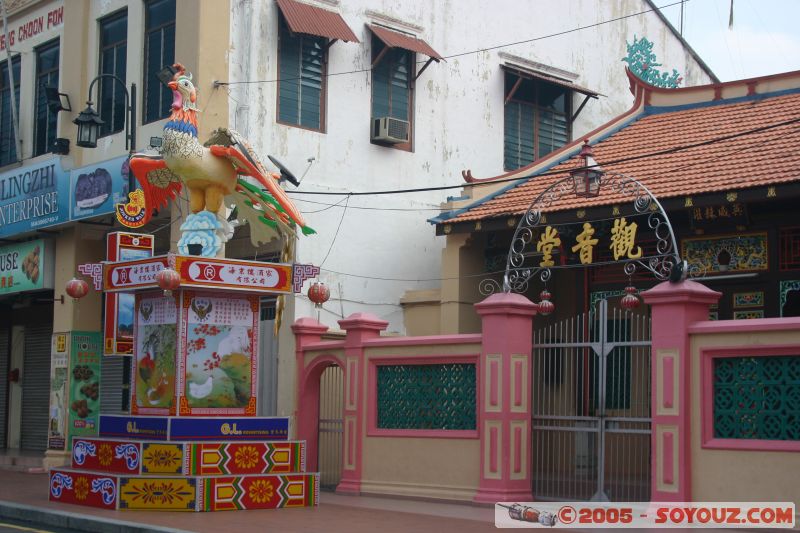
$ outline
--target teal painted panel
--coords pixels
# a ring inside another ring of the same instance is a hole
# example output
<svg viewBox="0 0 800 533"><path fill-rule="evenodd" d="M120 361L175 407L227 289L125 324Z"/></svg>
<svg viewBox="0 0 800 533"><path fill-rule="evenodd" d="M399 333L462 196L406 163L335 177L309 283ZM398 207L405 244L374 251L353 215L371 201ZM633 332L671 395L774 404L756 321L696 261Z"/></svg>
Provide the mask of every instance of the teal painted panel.
<svg viewBox="0 0 800 533"><path fill-rule="evenodd" d="M383 429L417 429L476 430L476 365L467 363L451 364L399 365L382 365L377 367L377 427Z"/></svg>
<svg viewBox="0 0 800 533"><path fill-rule="evenodd" d="M756 357L744 357L718 358L714 360L713 387L714 438L734 439L800 440L800 356L760 356Z"/></svg>

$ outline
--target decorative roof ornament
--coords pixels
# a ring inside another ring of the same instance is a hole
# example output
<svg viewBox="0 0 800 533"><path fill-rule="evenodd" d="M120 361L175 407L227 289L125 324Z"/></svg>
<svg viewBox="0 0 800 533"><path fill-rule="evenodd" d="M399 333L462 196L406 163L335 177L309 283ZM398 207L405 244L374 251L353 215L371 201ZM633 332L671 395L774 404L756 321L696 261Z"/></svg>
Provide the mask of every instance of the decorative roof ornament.
<svg viewBox="0 0 800 533"><path fill-rule="evenodd" d="M653 86L665 88L678 88L683 79L680 75L677 70L673 69L671 75L666 72L662 72L657 68L663 65L657 62L657 57L652 51L654 44L644 37L638 40L634 34L634 40L632 44L626 42L627 50L627 56L621 59L626 62L631 72L643 81Z"/></svg>

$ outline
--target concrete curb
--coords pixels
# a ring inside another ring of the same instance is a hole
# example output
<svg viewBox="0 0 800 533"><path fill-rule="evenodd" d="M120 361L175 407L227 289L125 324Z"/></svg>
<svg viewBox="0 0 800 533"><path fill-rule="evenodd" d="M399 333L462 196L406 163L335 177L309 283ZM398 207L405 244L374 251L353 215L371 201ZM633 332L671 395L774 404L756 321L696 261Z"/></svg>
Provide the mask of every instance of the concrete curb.
<svg viewBox="0 0 800 533"><path fill-rule="evenodd" d="M0 518L6 518L46 526L64 528L94 533L192 533L190 531L105 518L38 507L6 501L0 501Z"/></svg>

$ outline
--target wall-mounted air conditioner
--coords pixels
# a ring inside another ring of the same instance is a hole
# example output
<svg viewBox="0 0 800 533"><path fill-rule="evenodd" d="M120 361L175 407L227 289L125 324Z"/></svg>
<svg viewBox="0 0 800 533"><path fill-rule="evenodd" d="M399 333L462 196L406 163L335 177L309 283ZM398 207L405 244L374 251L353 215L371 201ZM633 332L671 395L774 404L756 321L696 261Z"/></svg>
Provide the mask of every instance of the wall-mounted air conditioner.
<svg viewBox="0 0 800 533"><path fill-rule="evenodd" d="M404 143L409 141L409 137L410 123L406 121L390 117L373 118L371 134L371 139L378 142L395 144L396 143Z"/></svg>

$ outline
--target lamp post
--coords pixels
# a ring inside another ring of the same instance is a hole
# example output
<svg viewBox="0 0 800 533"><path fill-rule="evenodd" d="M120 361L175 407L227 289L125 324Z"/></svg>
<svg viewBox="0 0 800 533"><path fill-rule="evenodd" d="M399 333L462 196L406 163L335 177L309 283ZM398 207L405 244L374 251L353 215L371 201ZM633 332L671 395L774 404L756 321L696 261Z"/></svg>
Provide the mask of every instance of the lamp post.
<svg viewBox="0 0 800 533"><path fill-rule="evenodd" d="M117 76L110 74L100 74L90 82L88 93L87 106L72 122L78 126L76 145L85 148L96 148L99 129L105 123L94 108L91 96L94 85L103 78L111 79L118 83L124 89L126 110L125 119L125 135L126 149L132 154L136 149L136 83L131 83L130 94L124 82ZM129 192L135 189L134 177L129 175Z"/></svg>
<svg viewBox="0 0 800 533"><path fill-rule="evenodd" d="M573 180L574 194L579 197L589 198L598 196L600 192L600 188L602 177L605 172L597 163L594 159L592 149L587 138L578 155L583 158L584 162L583 167L570 173Z"/></svg>

